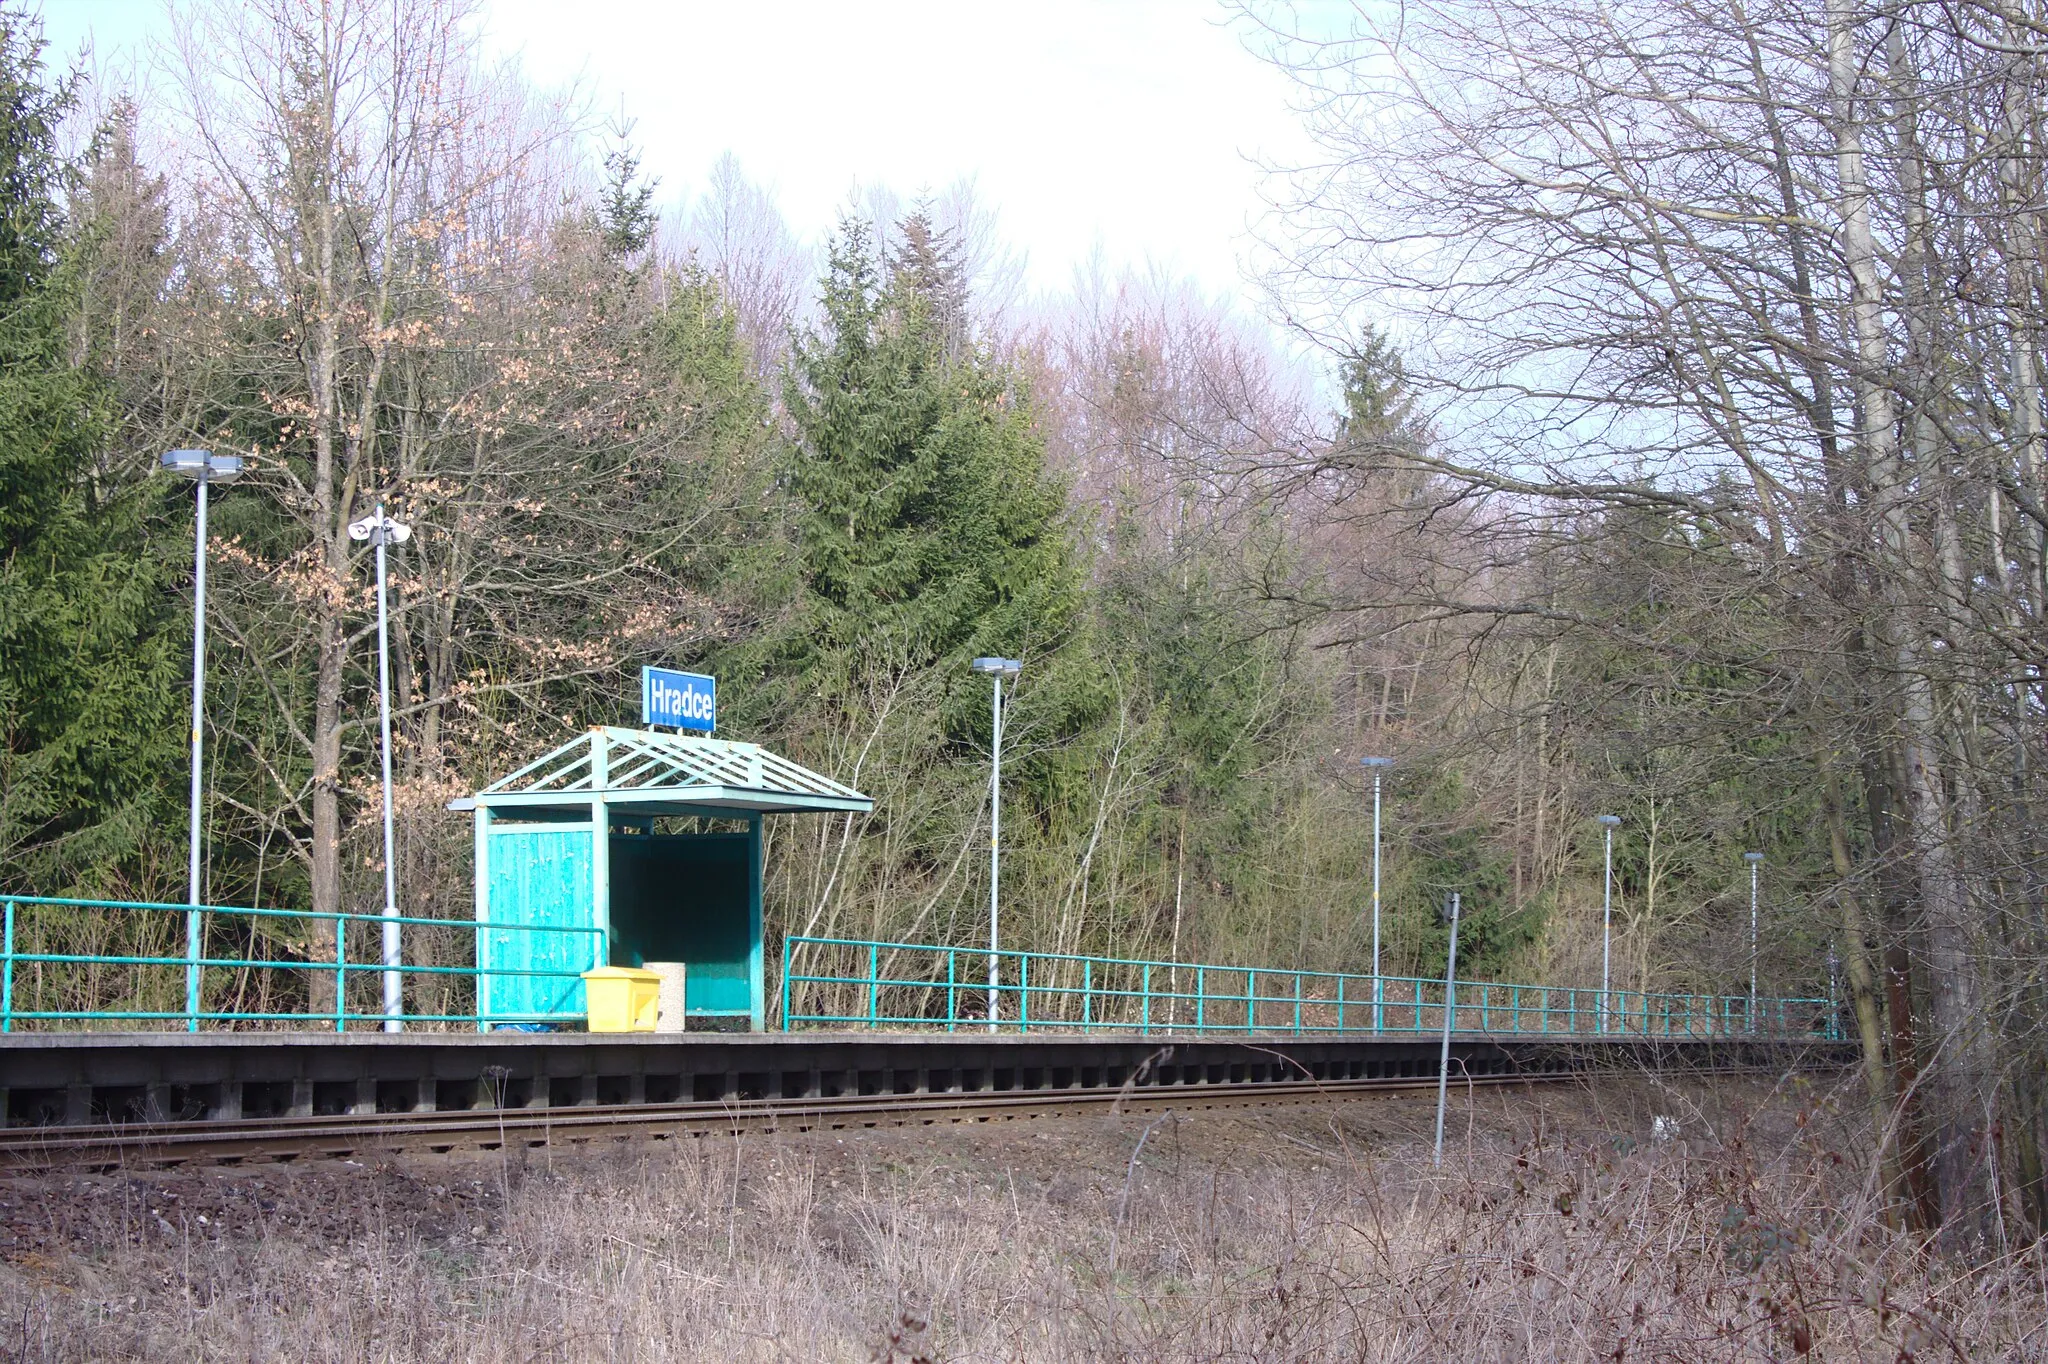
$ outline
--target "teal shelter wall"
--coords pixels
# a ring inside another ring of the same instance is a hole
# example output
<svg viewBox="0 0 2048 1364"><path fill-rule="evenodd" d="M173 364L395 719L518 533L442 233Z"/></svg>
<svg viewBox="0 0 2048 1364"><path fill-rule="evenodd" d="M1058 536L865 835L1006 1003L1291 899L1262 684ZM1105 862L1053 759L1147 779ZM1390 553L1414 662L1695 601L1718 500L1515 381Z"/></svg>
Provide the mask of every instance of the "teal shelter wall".
<svg viewBox="0 0 2048 1364"><path fill-rule="evenodd" d="M762 894L763 819L767 814L854 813L872 809L870 798L755 744L641 729L596 726L450 807L473 811L480 1027L544 1018L568 1024L586 1009L581 972L595 966L683 962L688 1015L741 1021L757 1032L766 1024ZM513 932L512 925L579 932Z"/></svg>
<svg viewBox="0 0 2048 1364"><path fill-rule="evenodd" d="M758 819L750 832L667 836L615 832L610 839L611 965L641 966L650 961L683 961L687 1015L753 1017L761 1011L759 962L762 928L759 877Z"/></svg>
<svg viewBox="0 0 2048 1364"><path fill-rule="evenodd" d="M488 922L584 928L592 926L594 909L591 825L498 825L488 830ZM586 1007L582 980L512 974L526 970L580 972L593 966L592 938L589 934L496 930L485 927L480 934L480 1016L508 1021L540 1015L582 1014Z"/></svg>

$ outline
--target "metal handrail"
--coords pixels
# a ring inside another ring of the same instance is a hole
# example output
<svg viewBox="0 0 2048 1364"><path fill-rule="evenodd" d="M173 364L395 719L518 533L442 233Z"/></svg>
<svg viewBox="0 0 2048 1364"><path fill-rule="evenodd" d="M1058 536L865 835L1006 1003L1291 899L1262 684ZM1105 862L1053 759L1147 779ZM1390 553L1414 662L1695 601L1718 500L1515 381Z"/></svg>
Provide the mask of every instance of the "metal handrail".
<svg viewBox="0 0 2048 1364"><path fill-rule="evenodd" d="M485 972L476 965L476 935L479 931L564 934L588 937L605 931L591 926L535 925L358 913L26 896L0 896L0 1032L15 1032L18 1023L122 1023L181 1022L195 1031L202 1024L295 1024L345 1032L352 1023L380 1026L392 1019L408 1024L466 1025L571 1024L583 1022L582 1011L520 1014L432 1011L385 1013L380 996L374 1008L349 1009L350 981L395 969L403 976L426 979L477 979L485 976L557 978L580 983L580 971L495 967ZM24 951L19 948L21 910L47 907L123 913L197 914L249 921L290 920L333 925L333 959L175 954ZM157 968L191 972L203 982L200 996L179 1009L19 1008L19 966L115 967L140 972ZM205 1008L204 973L208 971L263 971L332 974L337 1007L328 1011ZM413 962L387 967L379 952L358 962L347 959L347 929L350 924L380 925L394 923L408 927L450 930L469 935L469 965L447 965Z"/></svg>
<svg viewBox="0 0 2048 1364"><path fill-rule="evenodd" d="M379 954L348 960L347 926L390 923L382 914L0 895L0 1032L53 1023L313 1026L336 1031L388 1021L381 1007L349 1008L350 982L387 970ZM998 952L998 1028L1005 1032L1138 1032L1148 1034L1417 1035L1439 1031L1445 1022L1442 980L1326 971L1006 950ZM984 948L794 935L783 939L781 1027L987 1028ZM1843 1036L1838 1009L1828 1000L1798 997L1757 999L1753 1017L1748 996L1608 990L1585 987L1461 981L1452 1019L1454 1030L1541 1036ZM21 950L22 917L39 908L226 918L253 926L277 919L333 925L334 958L175 953ZM22 1008L23 966L71 969L181 970L203 983L184 1008ZM477 966L478 931L596 936L600 927L523 924L397 916L398 925L468 934L468 964L405 963L399 973L422 981L530 977L580 981L580 971ZM336 1006L323 1011L225 1008L220 972L333 973ZM397 1014L403 1023L436 1025L581 1024L581 1011L490 1016L444 1009Z"/></svg>
<svg viewBox="0 0 2048 1364"><path fill-rule="evenodd" d="M1216 1034L1417 1035L1438 1032L1444 1025L1444 983L1441 979L1260 967L1004 950L998 952L997 1030L1012 1033L1062 1031ZM986 948L793 935L783 939L782 1027L988 1028L989 989L977 979L991 954ZM1748 996L1607 990L1484 981L1461 981L1452 1010L1453 1030L1519 1035L1669 1037L1799 1036L1840 1039L1840 1019L1829 1000L1799 997L1759 999L1752 1018ZM855 969L831 971L833 952L851 955ZM828 955L823 967L800 958Z"/></svg>

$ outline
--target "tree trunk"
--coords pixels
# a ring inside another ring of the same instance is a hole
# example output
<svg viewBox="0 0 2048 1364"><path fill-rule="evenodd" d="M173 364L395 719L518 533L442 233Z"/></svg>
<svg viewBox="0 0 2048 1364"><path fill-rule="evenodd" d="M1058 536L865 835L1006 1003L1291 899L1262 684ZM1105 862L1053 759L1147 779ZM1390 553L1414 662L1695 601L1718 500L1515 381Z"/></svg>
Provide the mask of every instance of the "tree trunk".
<svg viewBox="0 0 2048 1364"><path fill-rule="evenodd" d="M1900 699L1908 841L1925 914L1935 1036L1928 1077L1935 1139L1933 1156L1944 1240L1955 1246L1982 1240L1991 1206L1986 1160L1992 1067L1967 906L1953 853L1946 796L1934 740L1939 723L1915 585L1917 558L1907 504L1912 488L1903 471L1889 370L1882 287L1865 174L1854 19L1846 0L1830 0L1828 45L1834 142L1841 194L1842 254L1853 285L1850 312L1856 341L1856 384L1862 407L1861 455L1879 520L1881 585L1888 608L1883 626Z"/></svg>
<svg viewBox="0 0 2048 1364"><path fill-rule="evenodd" d="M1846 823L1840 778L1831 773L1827 781L1826 810L1833 864L1840 887L1843 951L1874 1137L1877 1142L1882 1182L1894 1201L1900 1196L1902 1181L1897 1142L1887 1139L1892 1117L1892 1097L1885 1059L1885 1041L1876 979L1870 963L1868 937L1860 894L1855 886L1855 869ZM1897 1202L1888 1200L1887 1219L1898 1227Z"/></svg>
<svg viewBox="0 0 2048 1364"><path fill-rule="evenodd" d="M323 71L315 144L309 151L308 218L312 231L314 312L308 370L309 389L314 416L313 537L324 581L318 583L315 695L311 740L312 786L311 906L316 916L332 916L343 910L339 843L341 835L340 784L343 675L345 647L342 595L348 574L346 528L351 490L338 487L336 425L340 414L336 386L339 300L336 277L334 171L337 154L332 66ZM344 1009L328 971L313 973L311 999L315 1013ZM335 919L321 917L315 921L324 934L321 946L333 961L338 936Z"/></svg>

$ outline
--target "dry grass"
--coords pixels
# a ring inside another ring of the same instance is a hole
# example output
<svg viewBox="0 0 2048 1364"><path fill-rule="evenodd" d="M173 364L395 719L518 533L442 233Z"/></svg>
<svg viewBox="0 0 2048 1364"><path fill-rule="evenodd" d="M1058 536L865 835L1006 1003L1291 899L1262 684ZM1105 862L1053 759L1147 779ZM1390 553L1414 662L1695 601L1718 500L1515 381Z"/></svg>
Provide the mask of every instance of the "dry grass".
<svg viewBox="0 0 2048 1364"><path fill-rule="evenodd" d="M1837 1127L1829 1097L1796 1087L1674 1091L1634 1081L1590 1093L1480 1094L1456 1110L1456 1148L1440 1176L1428 1165L1428 1105L1408 1099L1238 1115L1064 1119L981 1127L635 1144L511 1160L473 1158L34 1180L0 1187L0 1360L894 1360L1792 1360L2024 1360L2047 1351L2048 1287L2040 1254L2014 1252L1973 1267L1933 1259L1871 1215L1858 1151ZM1652 1113L1679 1117L1678 1140L1652 1139Z"/></svg>

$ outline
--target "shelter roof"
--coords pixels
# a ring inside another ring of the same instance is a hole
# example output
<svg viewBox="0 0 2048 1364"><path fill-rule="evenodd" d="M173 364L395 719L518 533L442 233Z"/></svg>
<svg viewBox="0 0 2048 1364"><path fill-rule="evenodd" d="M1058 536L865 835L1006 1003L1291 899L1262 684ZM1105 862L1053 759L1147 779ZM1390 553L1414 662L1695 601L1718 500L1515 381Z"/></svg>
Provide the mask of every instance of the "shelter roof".
<svg viewBox="0 0 2048 1364"><path fill-rule="evenodd" d="M738 812L867 812L873 800L853 789L756 744L621 727L594 727L586 733L477 792L475 804L497 810L587 809L590 801L603 799L617 812L644 815Z"/></svg>

